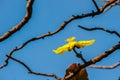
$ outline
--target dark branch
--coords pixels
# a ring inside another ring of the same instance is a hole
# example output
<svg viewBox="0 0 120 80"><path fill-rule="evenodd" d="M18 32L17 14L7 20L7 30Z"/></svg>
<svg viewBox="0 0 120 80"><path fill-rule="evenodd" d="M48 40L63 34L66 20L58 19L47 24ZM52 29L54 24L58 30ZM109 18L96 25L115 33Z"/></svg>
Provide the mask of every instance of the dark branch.
<svg viewBox="0 0 120 80"><path fill-rule="evenodd" d="M59 77L54 74L46 74L37 72L33 72L30 68L31 67L29 67L23 62L19 60L8 55L6 55L7 57L17 62L26 68L29 74L30 73L36 75L46 76L51 77L53 77L58 80L59 79L61 79Z"/></svg>
<svg viewBox="0 0 120 80"><path fill-rule="evenodd" d="M87 28L79 25L78 27L80 27L80 28L88 31L101 30L107 32L111 34L115 34L116 35L120 38L120 34L116 31L112 31L104 28L97 27L91 28Z"/></svg>
<svg viewBox="0 0 120 80"><path fill-rule="evenodd" d="M8 55L6 55L6 56L15 61L23 65L28 71L29 72L33 71L26 65L26 64L19 60L12 57Z"/></svg>
<svg viewBox="0 0 120 80"><path fill-rule="evenodd" d="M32 15L32 7L34 0L28 0L27 4L26 5L26 9L27 11L25 16L18 25L17 25L7 32L0 37L0 42L1 42L8 38L16 32L18 31L28 22Z"/></svg>
<svg viewBox="0 0 120 80"><path fill-rule="evenodd" d="M92 0L98 12L100 11L100 10L95 0Z"/></svg>
<svg viewBox="0 0 120 80"><path fill-rule="evenodd" d="M71 75L70 76L69 75L65 77L64 79L67 80L72 77L75 76L83 68L87 67L88 66L92 64L94 64L102 60L102 59L106 58L108 56L117 50L120 50L120 43L117 44L117 45L114 46L107 51L106 51L103 53L99 55L98 56L90 60L91 60L80 66L79 69ZM69 77L68 77L69 76Z"/></svg>
<svg viewBox="0 0 120 80"><path fill-rule="evenodd" d="M120 66L120 62L117 63L111 66L102 66L90 65L91 68L95 68L104 69L113 69L119 66Z"/></svg>
<svg viewBox="0 0 120 80"><path fill-rule="evenodd" d="M80 58L85 64L86 62L87 61L83 58L82 53L83 52L78 53L75 48L74 46L73 50L76 55L76 57Z"/></svg>

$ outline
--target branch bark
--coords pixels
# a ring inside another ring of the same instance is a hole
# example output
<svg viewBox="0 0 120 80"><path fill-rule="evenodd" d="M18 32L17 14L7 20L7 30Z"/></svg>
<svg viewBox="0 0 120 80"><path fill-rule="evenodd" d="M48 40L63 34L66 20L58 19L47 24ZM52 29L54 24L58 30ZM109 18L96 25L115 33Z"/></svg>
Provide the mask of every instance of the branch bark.
<svg viewBox="0 0 120 80"><path fill-rule="evenodd" d="M17 25L7 32L3 34L0 38L0 42L1 42L5 40L15 33L16 32L18 31L28 22L32 15L32 7L34 0L28 0L28 1L26 5L26 9L27 11L25 16L18 25Z"/></svg>

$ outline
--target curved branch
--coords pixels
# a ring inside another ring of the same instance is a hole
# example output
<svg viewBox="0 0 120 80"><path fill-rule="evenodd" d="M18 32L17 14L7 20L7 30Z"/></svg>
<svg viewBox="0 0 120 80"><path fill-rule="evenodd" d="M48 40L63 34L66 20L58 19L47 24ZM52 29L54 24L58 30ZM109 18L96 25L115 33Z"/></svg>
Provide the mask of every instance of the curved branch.
<svg viewBox="0 0 120 80"><path fill-rule="evenodd" d="M91 68L95 68L104 69L113 69L119 66L120 66L120 62L117 63L111 66L102 66L90 65Z"/></svg>
<svg viewBox="0 0 120 80"><path fill-rule="evenodd" d="M120 38L120 34L116 31L112 31L104 28L97 27L91 28L87 28L79 25L78 27L80 27L80 28L88 31L101 30L107 32L111 34L115 34L116 35Z"/></svg>
<svg viewBox="0 0 120 80"><path fill-rule="evenodd" d="M100 61L108 56L117 50L120 50L120 43L118 43L118 44L114 46L107 51L106 51L103 53L92 59L79 67L79 69L71 75L66 76L64 79L67 80L72 77L76 75L81 69L86 67L92 64L94 64ZM68 78L68 76L69 76L69 77Z"/></svg>
<svg viewBox="0 0 120 80"><path fill-rule="evenodd" d="M17 62L26 68L29 74L30 73L36 75L46 76L51 77L53 77L58 80L59 79L61 79L59 77L54 74L46 74L38 72L35 72L30 69L30 67L29 67L23 62L19 60L8 55L5 55L8 57L13 60Z"/></svg>
<svg viewBox="0 0 120 80"><path fill-rule="evenodd" d="M28 0L26 7L27 11L25 16L20 23L7 32L0 37L0 42L1 42L8 38L16 32L20 30L29 20L31 18L32 12L32 7L34 0Z"/></svg>

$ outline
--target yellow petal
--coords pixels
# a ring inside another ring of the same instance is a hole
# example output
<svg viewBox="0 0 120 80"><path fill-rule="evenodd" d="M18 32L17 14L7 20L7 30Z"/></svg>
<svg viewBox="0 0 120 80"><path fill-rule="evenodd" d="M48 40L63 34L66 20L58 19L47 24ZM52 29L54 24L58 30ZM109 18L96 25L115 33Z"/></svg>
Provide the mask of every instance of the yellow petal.
<svg viewBox="0 0 120 80"><path fill-rule="evenodd" d="M68 43L69 47L68 50L70 51L76 46L74 45L78 42L73 41L75 42L72 42Z"/></svg>
<svg viewBox="0 0 120 80"><path fill-rule="evenodd" d="M82 40L84 41L79 41L75 46L79 48L82 48L86 46L92 45L95 41L96 40Z"/></svg>
<svg viewBox="0 0 120 80"><path fill-rule="evenodd" d="M74 41L75 39L75 37L72 37L65 40L66 41L69 43Z"/></svg>
<svg viewBox="0 0 120 80"><path fill-rule="evenodd" d="M69 47L69 46L70 45L66 44L60 47L55 50L52 51L55 52L57 54L62 54L67 51L68 51Z"/></svg>

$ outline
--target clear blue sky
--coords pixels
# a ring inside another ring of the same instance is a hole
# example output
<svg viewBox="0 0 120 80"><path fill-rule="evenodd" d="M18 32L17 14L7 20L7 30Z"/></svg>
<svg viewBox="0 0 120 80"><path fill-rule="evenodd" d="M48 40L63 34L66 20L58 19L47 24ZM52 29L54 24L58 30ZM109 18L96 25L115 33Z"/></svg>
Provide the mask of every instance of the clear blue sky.
<svg viewBox="0 0 120 80"><path fill-rule="evenodd" d="M89 32L81 29L76 26L80 25L88 27L102 27L120 32L119 24L120 18L120 6L116 6L111 9L107 12L103 14L94 17L94 18L90 17L78 20L76 20L67 25L66 28L57 34L53 36L49 37L47 37L43 40L38 40L30 43L21 50L14 53L13 57L19 59L27 64L33 71L47 73L54 73L58 75L59 77L63 77L65 72L65 69L71 64L76 62L77 63L83 63L80 59L76 58L74 53L72 51L70 52L66 52L65 54L61 55L57 55L52 52L52 50L64 44L65 44L65 39L74 36L76 37L76 40L84 40L95 39L96 41L94 45L79 50L83 52L83 55L86 60L90 60L90 59L107 50L120 41L120 40L117 36L113 34L113 35L106 33L102 31L97 31ZM0 43L0 65L2 65L3 64L5 59L5 55L9 53L14 47L19 46L24 42L29 39L38 36L42 35L50 31L54 31L59 28L59 27L64 21L68 19L73 15L79 15L79 14L91 12L91 10L96 10L91 0L35 0L33 7L33 13L32 17L28 23L19 31L13 35L8 39ZM19 23L24 16L26 12L26 0L0 0L0 36L4 33L6 32ZM0 70L0 80L48 80L46 79L52 80L56 80L53 78L46 77L42 76L39 76L28 74L26 69L20 64L14 61L10 60L8 66ZM89 75L89 79L92 80L117 80L120 75L120 67L111 70L99 69L95 69L87 67L87 70ZM112 65L117 62L120 61L120 51L116 51L111 55L107 58L104 59L100 62L96 63L96 65ZM100 6L104 3L98 2L99 6Z"/></svg>

